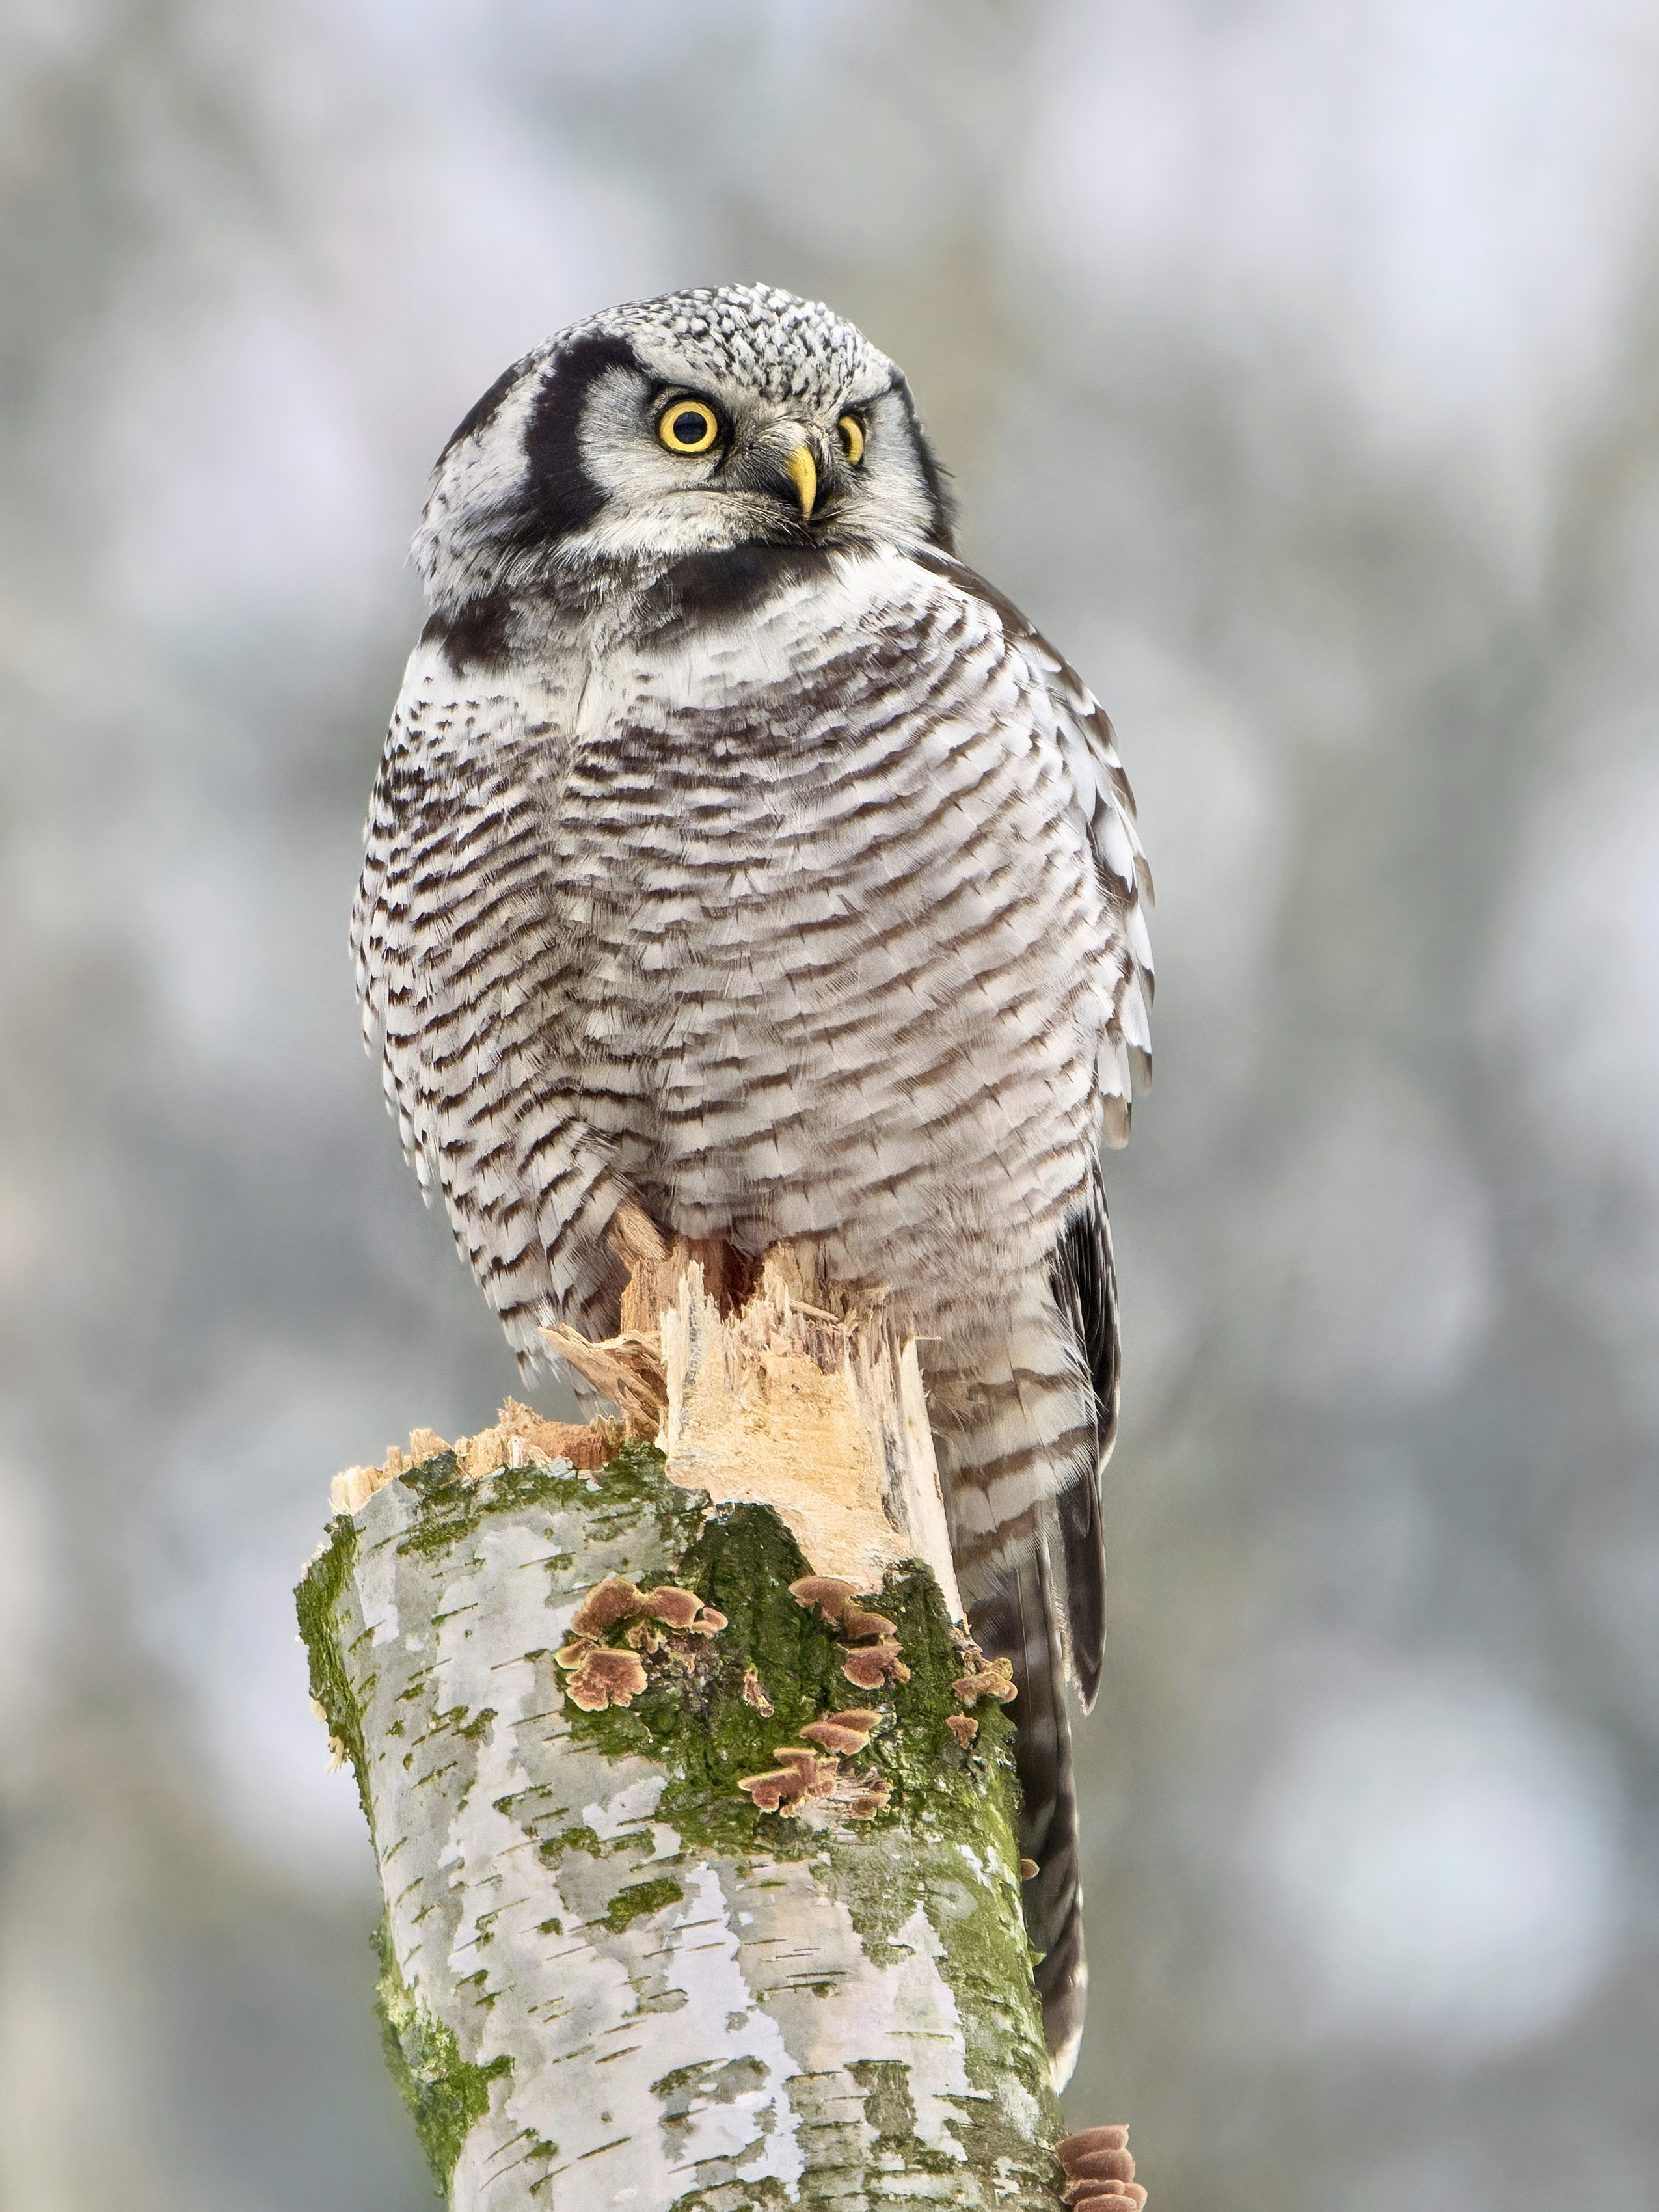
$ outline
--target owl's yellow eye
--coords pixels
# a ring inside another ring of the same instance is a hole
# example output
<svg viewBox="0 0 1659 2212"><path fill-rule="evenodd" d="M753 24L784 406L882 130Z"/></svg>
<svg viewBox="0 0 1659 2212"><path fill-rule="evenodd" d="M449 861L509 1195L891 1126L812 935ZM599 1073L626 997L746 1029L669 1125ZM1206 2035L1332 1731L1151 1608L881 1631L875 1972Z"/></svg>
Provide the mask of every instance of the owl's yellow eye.
<svg viewBox="0 0 1659 2212"><path fill-rule="evenodd" d="M848 413L839 419L836 428L847 459L855 467L862 461L865 447L865 439L862 426L854 416Z"/></svg>
<svg viewBox="0 0 1659 2212"><path fill-rule="evenodd" d="M670 452L690 455L704 453L714 445L720 434L720 422L713 409L702 400L681 398L671 402L658 419L657 432L659 441Z"/></svg>

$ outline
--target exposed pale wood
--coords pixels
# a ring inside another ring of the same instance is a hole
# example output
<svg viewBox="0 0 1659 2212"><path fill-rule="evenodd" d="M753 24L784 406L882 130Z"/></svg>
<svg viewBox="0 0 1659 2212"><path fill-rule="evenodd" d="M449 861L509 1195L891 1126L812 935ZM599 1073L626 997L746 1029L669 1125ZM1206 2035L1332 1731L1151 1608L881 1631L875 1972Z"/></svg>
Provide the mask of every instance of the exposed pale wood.
<svg viewBox="0 0 1659 2212"><path fill-rule="evenodd" d="M933 1569L953 1620L962 1616L916 1346L895 1328L884 1286L851 1290L823 1280L806 1255L786 1243L772 1247L759 1265L716 1240L668 1239L631 1200L617 1210L609 1241L630 1270L617 1337L592 1343L565 1327L543 1331L550 1346L621 1410L629 1435L655 1437L665 1451L671 1479L722 1499L751 1498L776 1507L817 1571L876 1589L888 1567L917 1556Z"/></svg>
<svg viewBox="0 0 1659 2212"><path fill-rule="evenodd" d="M633 1199L624 1199L612 1217L606 1238L615 1254L635 1273L647 1262L666 1260L671 1248L670 1241Z"/></svg>
<svg viewBox="0 0 1659 2212"><path fill-rule="evenodd" d="M565 1326L542 1331L549 1345L599 1394L617 1405L629 1437L652 1437L657 1431L666 1395L659 1333L629 1329L617 1337L593 1343Z"/></svg>

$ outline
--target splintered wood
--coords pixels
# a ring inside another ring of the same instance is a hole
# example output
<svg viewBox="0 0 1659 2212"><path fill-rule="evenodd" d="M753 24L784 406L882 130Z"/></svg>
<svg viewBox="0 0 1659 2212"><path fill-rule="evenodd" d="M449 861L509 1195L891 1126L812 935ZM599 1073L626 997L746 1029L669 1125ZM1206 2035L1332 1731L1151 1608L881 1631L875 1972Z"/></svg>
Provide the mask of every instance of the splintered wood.
<svg viewBox="0 0 1659 2212"><path fill-rule="evenodd" d="M550 1346L620 1409L630 1435L656 1437L675 1483L706 1491L715 1501L748 1500L771 1504L792 1529L813 1569L865 1589L878 1589L886 1569L915 1556L933 1568L953 1620L962 1618L915 1343L901 1341L881 1290L848 1292L812 1277L790 1245L774 1246L758 1265L718 1242L667 1241L635 1205L621 1208L610 1234L612 1248L629 1270L619 1335L596 1344L562 1327L543 1331Z"/></svg>
<svg viewBox="0 0 1659 2212"><path fill-rule="evenodd" d="M550 1464L562 1458L577 1468L592 1470L605 1466L624 1439L621 1423L602 1421L580 1425L544 1419L529 1407L508 1397L500 1407L496 1425L470 1437L459 1437L452 1444L428 1427L411 1431L407 1450L393 1443L379 1466L349 1468L333 1477L330 1495L333 1511L355 1513L374 1492L405 1472L448 1451L455 1455L458 1480L469 1484L499 1468Z"/></svg>

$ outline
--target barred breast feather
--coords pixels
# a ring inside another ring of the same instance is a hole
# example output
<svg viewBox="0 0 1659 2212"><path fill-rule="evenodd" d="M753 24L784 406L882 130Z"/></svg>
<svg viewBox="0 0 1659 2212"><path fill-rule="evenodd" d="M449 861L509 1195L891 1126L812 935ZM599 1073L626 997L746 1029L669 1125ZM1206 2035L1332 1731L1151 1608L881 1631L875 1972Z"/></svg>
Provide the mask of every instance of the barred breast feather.
<svg viewBox="0 0 1659 2212"><path fill-rule="evenodd" d="M981 1639L1015 1661L1027 1851L1040 1865L1027 1905L1053 2048L1062 2068L1081 2022L1083 1969L1065 1674L1091 1698L1102 1666L1103 1558L1097 1480L1117 1414L1116 1294L1096 1146L1126 1136L1133 1084L1146 1075L1152 969L1133 803L1104 715L1069 668L990 586L943 554L796 547L694 555L568 596L495 597L429 627L410 660L374 793L352 936L368 1031L384 1033L384 1078L404 1141L522 1358L538 1356L543 1322L611 1333L623 1282L604 1231L629 1194L666 1225L758 1252L780 1237L807 1243L835 1280L885 1283L921 1346L962 1589Z"/></svg>

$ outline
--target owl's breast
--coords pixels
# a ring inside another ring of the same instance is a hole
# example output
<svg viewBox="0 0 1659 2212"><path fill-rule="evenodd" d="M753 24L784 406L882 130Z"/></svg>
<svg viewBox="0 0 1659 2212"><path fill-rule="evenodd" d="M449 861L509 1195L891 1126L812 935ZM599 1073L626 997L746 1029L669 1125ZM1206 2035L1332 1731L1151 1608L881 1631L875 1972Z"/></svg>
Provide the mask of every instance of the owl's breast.
<svg viewBox="0 0 1659 2212"><path fill-rule="evenodd" d="M592 686L550 824L552 921L564 955L549 1041L599 1121L688 1233L839 1237L878 1252L899 1230L1007 1216L1011 1179L1027 1206L1074 1182L1086 1152L1098 1001L1091 982L1111 936L1056 745L1023 663L960 603L875 610L852 593L813 592L774 608L744 636L674 641L609 670Z"/></svg>

